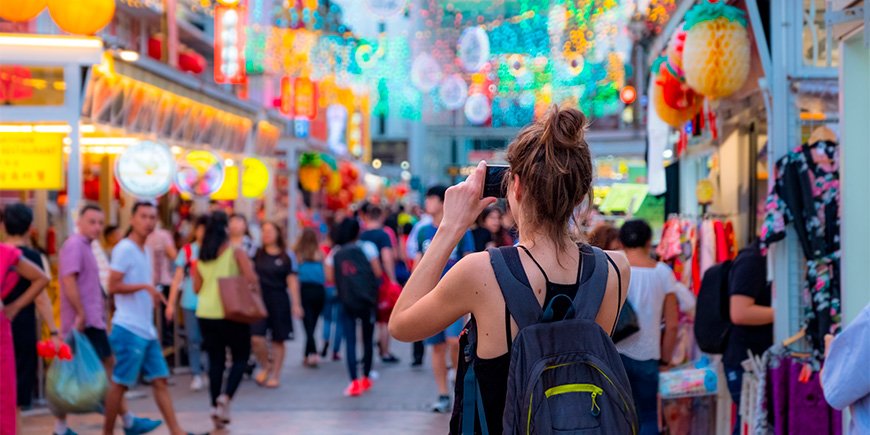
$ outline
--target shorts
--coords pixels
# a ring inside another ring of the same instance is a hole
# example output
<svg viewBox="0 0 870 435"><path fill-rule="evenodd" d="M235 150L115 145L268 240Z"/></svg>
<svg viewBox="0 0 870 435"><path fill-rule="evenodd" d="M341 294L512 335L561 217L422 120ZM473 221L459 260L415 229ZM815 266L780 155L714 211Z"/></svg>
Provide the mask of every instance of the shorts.
<svg viewBox="0 0 870 435"><path fill-rule="evenodd" d="M433 336L424 340L425 345L435 345L445 343L449 337L458 339L465 325L465 317L459 319L452 324L448 326L445 330L438 333Z"/></svg>
<svg viewBox="0 0 870 435"><path fill-rule="evenodd" d="M268 314L266 318L251 325L251 335L263 337L267 336L267 331L271 332L271 342L282 343L288 340L293 329L290 302L289 296L286 291L276 292L265 290L263 292L263 299Z"/></svg>
<svg viewBox="0 0 870 435"><path fill-rule="evenodd" d="M92 327L86 327L83 332L83 333L88 339L101 361L105 361L112 357L113 353L110 345L108 336L105 329L103 329Z"/></svg>
<svg viewBox="0 0 870 435"><path fill-rule="evenodd" d="M168 378L170 374L168 366L162 352L160 342L155 339L145 339L116 324L112 330L109 340L116 357L112 378L113 382L131 388L137 383L141 372L143 379L147 382L162 378Z"/></svg>

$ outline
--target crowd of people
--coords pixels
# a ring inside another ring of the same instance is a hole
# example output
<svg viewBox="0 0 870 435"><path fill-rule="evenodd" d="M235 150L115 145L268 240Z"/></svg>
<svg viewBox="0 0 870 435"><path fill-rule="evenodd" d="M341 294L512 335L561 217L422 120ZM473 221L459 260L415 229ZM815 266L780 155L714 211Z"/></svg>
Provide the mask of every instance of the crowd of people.
<svg viewBox="0 0 870 435"><path fill-rule="evenodd" d="M605 433L659 434L658 372L672 365L681 317L694 311L694 295L675 279L672 269L654 258L652 228L642 220L628 220L619 229L606 223L587 230L582 212L592 194L592 158L584 137L586 118L575 109L555 109L524 129L506 151L510 167L505 198L481 198L486 165L483 161L464 182L452 187L434 186L425 191L423 210L367 203L323 222L328 231L306 226L290 245L281 224L262 221L253 233L245 216L216 210L189 220L189 238L181 242L158 224L158 206L145 200L132 205L128 230L106 225L105 211L87 204L77 212L76 232L65 241L58 255L60 323L56 325L51 302L44 290L50 282L48 260L31 242L33 212L23 204L6 205L3 215L5 242L0 245L0 280L3 299L0 314L0 375L3 385L17 385L12 394L0 394L0 433L15 433L16 407L29 407L34 394L38 313L57 347L75 330L85 336L103 363L109 382L104 408L104 433L112 434L119 416L126 435L148 433L164 423L172 434L187 433L178 422L167 381L171 373L163 348L179 337L170 331L181 328L194 392L207 388L211 419L218 430L232 423L231 405L247 371L262 388L280 388L286 353L285 342L295 339L294 322L302 322L305 348L299 358L306 369L344 358L350 382L343 394L355 398L372 390L375 351L382 364L400 364L390 340L414 342L410 367L421 368L428 346L437 395L430 409L443 413L453 410L450 433L513 432L520 426L579 428L600 423ZM731 283L733 333L725 364L732 395L739 401L739 357L728 357L766 348L772 343L770 289L763 282L765 263L748 250L734 261L743 279ZM229 280L261 299L263 310L253 322L231 316L225 301ZM128 408L123 393L141 383L149 384L163 421L137 417ZM860 385L837 386L841 368L825 374L826 387L845 406L868 397ZM544 394L553 406L592 408L591 417L581 413L539 414L528 400ZM632 306L637 329L617 341L620 314ZM534 372L535 354L563 354L559 363ZM843 346L858 339L854 332L833 343L835 361L849 361ZM56 412L55 435L74 435L63 414ZM622 401L597 399L601 395L623 397ZM536 388L535 376L552 388Z"/></svg>

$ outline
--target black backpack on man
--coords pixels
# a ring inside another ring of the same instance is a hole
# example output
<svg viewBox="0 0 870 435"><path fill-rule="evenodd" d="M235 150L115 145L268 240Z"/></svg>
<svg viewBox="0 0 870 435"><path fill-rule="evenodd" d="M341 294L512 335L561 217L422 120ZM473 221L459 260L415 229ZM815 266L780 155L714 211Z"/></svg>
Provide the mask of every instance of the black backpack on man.
<svg viewBox="0 0 870 435"><path fill-rule="evenodd" d="M363 316L374 312L377 306L380 281L376 279L373 269L368 259L360 246L355 243L340 246L334 256L335 283L339 300L347 312L353 315Z"/></svg>

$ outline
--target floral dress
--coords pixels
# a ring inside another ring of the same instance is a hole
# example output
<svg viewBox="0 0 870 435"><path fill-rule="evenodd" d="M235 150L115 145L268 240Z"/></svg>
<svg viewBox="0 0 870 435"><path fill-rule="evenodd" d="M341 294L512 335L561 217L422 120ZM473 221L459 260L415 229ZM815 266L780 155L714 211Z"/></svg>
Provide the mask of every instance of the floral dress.
<svg viewBox="0 0 870 435"><path fill-rule="evenodd" d="M820 141L813 144L800 146L776 162L776 181L766 201L766 216L761 229L762 250L766 250L772 244L785 238L787 224L793 224L806 261L806 272L803 290L807 331L817 355L822 356L824 335L835 332L840 326L840 224L839 207L840 187L837 157L837 143ZM813 153L826 158L831 163L817 162Z"/></svg>
<svg viewBox="0 0 870 435"><path fill-rule="evenodd" d="M16 374L14 349L11 326L11 322L6 317L0 301L0 391L4 392L0 396L0 435L12 435L16 433ZM0 283L5 283L7 274L16 273L14 269L18 262L21 255L19 250L11 246L0 243ZM5 286L6 292L0 291L0 297L5 297L8 292L12 290L13 286Z"/></svg>

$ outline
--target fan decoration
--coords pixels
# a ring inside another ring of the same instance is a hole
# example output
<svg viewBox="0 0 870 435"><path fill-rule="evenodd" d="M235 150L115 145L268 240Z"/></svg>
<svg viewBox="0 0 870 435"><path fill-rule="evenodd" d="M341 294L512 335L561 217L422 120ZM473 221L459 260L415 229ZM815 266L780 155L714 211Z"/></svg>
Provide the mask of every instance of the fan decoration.
<svg viewBox="0 0 870 435"><path fill-rule="evenodd" d="M679 76L675 70L665 57L660 57L653 65L652 72L654 76L654 83L652 99L653 105L659 117L669 125L677 129L690 120L700 111L703 105L703 97L697 93L684 82L683 77Z"/></svg>
<svg viewBox="0 0 870 435"><path fill-rule="evenodd" d="M442 79L443 75L440 64L430 55L426 53L420 53L414 60L411 67L411 82L417 89L424 92L428 92L435 88Z"/></svg>
<svg viewBox="0 0 870 435"><path fill-rule="evenodd" d="M218 191L224 182L225 172L224 164L220 157L210 151L198 150L188 152L178 163L178 168L175 181L177 186L180 191L195 197L206 197Z"/></svg>
<svg viewBox="0 0 870 435"><path fill-rule="evenodd" d="M684 28L686 33L682 64L685 74L686 83L693 89L711 100L715 100L729 96L741 88L748 77L751 59L750 40L747 31L745 13L736 7L728 5L723 1L702 3L695 6L687 13Z"/></svg>

